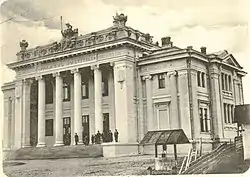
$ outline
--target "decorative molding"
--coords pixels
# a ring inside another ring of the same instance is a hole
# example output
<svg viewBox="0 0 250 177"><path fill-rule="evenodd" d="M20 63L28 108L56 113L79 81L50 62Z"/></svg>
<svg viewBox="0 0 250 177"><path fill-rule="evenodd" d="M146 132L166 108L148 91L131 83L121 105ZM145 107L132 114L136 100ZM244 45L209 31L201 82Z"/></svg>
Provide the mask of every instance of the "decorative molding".
<svg viewBox="0 0 250 177"><path fill-rule="evenodd" d="M36 76L35 79L38 80L43 80L43 78L44 80L43 75L38 75L40 76Z"/></svg>
<svg viewBox="0 0 250 177"><path fill-rule="evenodd" d="M100 69L99 64L95 64L97 65L92 65L91 68L91 70L99 70Z"/></svg>
<svg viewBox="0 0 250 177"><path fill-rule="evenodd" d="M78 73L79 72L79 68L75 68L70 71L72 75L73 74Z"/></svg>
<svg viewBox="0 0 250 177"><path fill-rule="evenodd" d="M51 74L53 75L51 76L56 77L60 77L61 76L60 72L56 72Z"/></svg>
<svg viewBox="0 0 250 177"><path fill-rule="evenodd" d="M151 80L152 79L152 75L145 75L147 76L142 76L142 80Z"/></svg>

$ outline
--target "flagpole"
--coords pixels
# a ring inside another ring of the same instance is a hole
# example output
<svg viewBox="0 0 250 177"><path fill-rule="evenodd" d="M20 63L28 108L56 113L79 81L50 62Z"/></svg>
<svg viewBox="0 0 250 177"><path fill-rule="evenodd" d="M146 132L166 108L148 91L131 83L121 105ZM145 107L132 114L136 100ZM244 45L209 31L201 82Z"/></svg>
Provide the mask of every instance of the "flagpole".
<svg viewBox="0 0 250 177"><path fill-rule="evenodd" d="M62 16L60 17L61 25L61 31L63 31L62 22Z"/></svg>

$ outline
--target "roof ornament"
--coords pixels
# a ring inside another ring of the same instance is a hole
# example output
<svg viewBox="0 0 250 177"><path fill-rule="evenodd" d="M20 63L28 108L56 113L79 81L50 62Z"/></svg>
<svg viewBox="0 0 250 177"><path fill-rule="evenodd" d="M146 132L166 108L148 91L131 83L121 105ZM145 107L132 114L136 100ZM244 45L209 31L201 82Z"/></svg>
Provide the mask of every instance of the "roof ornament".
<svg viewBox="0 0 250 177"><path fill-rule="evenodd" d="M114 26L125 26L125 25L127 21L127 16L126 16L122 13L119 15L117 12L115 17L114 15L113 18L113 22Z"/></svg>
<svg viewBox="0 0 250 177"><path fill-rule="evenodd" d="M73 37L77 37L78 35L78 29L76 28L77 29L73 29L72 25L68 23L64 24L66 25L67 29L63 30L61 30L61 35L62 33L63 38L65 38L69 39Z"/></svg>
<svg viewBox="0 0 250 177"><path fill-rule="evenodd" d="M26 40L22 40L20 43L21 52L27 51L26 50L29 44L28 43Z"/></svg>

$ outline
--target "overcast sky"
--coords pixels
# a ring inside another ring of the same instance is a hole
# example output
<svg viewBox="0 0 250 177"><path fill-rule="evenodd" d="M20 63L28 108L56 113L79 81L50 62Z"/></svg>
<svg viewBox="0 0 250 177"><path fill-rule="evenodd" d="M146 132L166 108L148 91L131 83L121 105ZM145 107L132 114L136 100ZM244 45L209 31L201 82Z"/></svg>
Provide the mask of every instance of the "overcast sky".
<svg viewBox="0 0 250 177"><path fill-rule="evenodd" d="M250 15L247 9L250 5L246 4L247 0L185 0L53 0L7 0L2 3L1 8L1 22L13 17L13 19L1 24L1 80L0 84L12 80L14 75L13 72L9 71L4 65L10 62L16 61L16 53L20 50L19 43L22 39L26 39L29 43L29 47L33 47L57 40L61 38L60 27L60 17L62 14L64 22L69 22L75 27L79 28L80 33L83 34L106 28L112 25L113 18L112 17L116 12L125 13L128 17L127 25L133 28L141 31L153 35L155 41L159 41L161 37L167 36L171 36L175 46L184 47L191 45L198 50L202 46L206 46L208 53L223 50L228 50L233 55L249 74L243 79L245 99L245 103L250 103L250 63L250 51L248 50L250 46L250 41L248 25Z"/></svg>

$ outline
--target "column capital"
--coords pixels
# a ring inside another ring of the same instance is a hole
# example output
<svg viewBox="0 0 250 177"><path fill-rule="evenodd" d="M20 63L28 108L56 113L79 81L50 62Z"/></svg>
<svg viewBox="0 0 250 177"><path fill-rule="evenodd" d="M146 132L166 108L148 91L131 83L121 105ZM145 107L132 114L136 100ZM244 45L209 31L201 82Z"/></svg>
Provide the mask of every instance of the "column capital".
<svg viewBox="0 0 250 177"><path fill-rule="evenodd" d="M51 74L53 75L51 76L55 77L59 77L60 76L60 72L56 72Z"/></svg>
<svg viewBox="0 0 250 177"><path fill-rule="evenodd" d="M91 70L99 70L100 66L99 68L99 64L95 65L93 65L91 66Z"/></svg>
<svg viewBox="0 0 250 177"><path fill-rule="evenodd" d="M30 79L23 79L23 83L26 85L31 85L33 83L33 79L31 78L32 79L28 78Z"/></svg>
<svg viewBox="0 0 250 177"><path fill-rule="evenodd" d="M71 70L71 74L74 74L79 72L79 68L75 68Z"/></svg>
<svg viewBox="0 0 250 177"><path fill-rule="evenodd" d="M152 79L152 75L149 74L149 75L142 76L142 80L151 80Z"/></svg>
<svg viewBox="0 0 250 177"><path fill-rule="evenodd" d="M175 70L173 71L171 71L167 73L168 78L169 77L173 76L177 76L178 74L179 73Z"/></svg>
<svg viewBox="0 0 250 177"><path fill-rule="evenodd" d="M110 62L110 66L113 67L115 66L115 62Z"/></svg>
<svg viewBox="0 0 250 177"><path fill-rule="evenodd" d="M36 80L43 80L44 79L43 75L38 75L40 76L36 76L35 79Z"/></svg>

